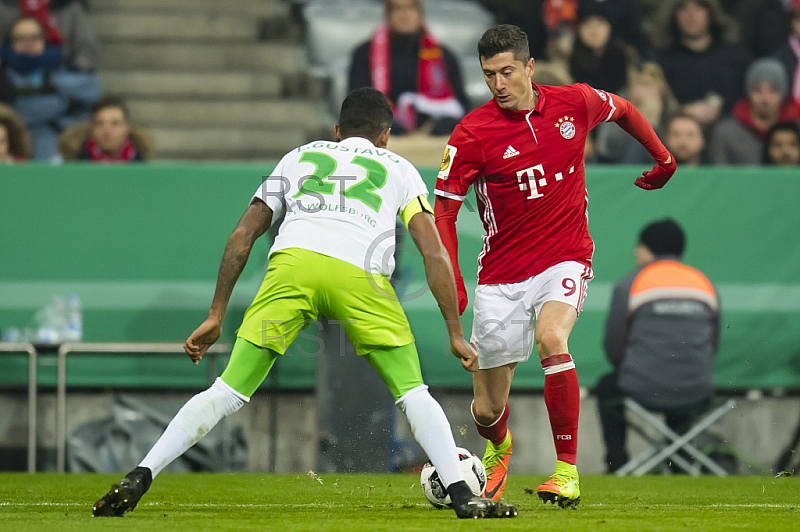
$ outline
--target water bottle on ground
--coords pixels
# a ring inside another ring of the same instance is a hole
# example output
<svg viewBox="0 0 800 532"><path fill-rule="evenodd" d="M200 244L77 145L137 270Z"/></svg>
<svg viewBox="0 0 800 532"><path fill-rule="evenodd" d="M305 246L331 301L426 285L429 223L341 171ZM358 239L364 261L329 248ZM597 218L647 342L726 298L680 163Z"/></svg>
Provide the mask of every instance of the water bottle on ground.
<svg viewBox="0 0 800 532"><path fill-rule="evenodd" d="M51 303L36 313L35 320L38 324L36 341L40 343L53 344L58 343L62 340L62 336L65 326L67 307L66 301L60 297L54 297Z"/></svg>
<svg viewBox="0 0 800 532"><path fill-rule="evenodd" d="M67 342L80 342L82 339L82 313L81 300L77 294L71 294L66 301L66 314L64 324L64 329L62 335L62 341Z"/></svg>
<svg viewBox="0 0 800 532"><path fill-rule="evenodd" d="M11 327L2 331L2 341L14 343L22 341L23 338L22 333L17 327Z"/></svg>

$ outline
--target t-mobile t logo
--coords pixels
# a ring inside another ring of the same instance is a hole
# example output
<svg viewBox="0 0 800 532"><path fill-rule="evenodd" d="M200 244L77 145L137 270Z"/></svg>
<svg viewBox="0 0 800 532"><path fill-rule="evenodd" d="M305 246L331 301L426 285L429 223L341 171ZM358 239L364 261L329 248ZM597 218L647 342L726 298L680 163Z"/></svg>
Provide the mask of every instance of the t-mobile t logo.
<svg viewBox="0 0 800 532"><path fill-rule="evenodd" d="M531 190L526 199L536 199L544 196L539 192L539 188L546 186L548 182L545 176L545 172L543 165L539 164L516 172L517 177L519 184L519 189L522 191ZM564 177L563 172L557 172L554 177L556 182L560 182ZM571 174L575 172L575 167L571 166L567 174Z"/></svg>

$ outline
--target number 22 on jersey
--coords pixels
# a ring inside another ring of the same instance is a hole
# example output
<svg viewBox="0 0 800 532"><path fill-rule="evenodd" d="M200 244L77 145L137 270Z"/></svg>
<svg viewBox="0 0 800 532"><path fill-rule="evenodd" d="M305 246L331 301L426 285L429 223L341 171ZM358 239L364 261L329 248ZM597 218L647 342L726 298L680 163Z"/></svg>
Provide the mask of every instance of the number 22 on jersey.
<svg viewBox="0 0 800 532"><path fill-rule="evenodd" d="M365 169L367 173L366 177L344 189L345 182L357 180L355 176L333 176L337 168L337 161L331 156L325 153L308 151L303 153L298 162L308 162L315 166L315 172L307 176L300 182L300 188L293 198L297 198L303 195L311 195L324 202L323 195L335 195L335 185L334 181L338 181L343 189L340 193L343 197L360 201L376 212L378 212L384 199L373 191L381 189L386 184L387 176L387 170L382 164L372 159L357 155L350 162Z"/></svg>

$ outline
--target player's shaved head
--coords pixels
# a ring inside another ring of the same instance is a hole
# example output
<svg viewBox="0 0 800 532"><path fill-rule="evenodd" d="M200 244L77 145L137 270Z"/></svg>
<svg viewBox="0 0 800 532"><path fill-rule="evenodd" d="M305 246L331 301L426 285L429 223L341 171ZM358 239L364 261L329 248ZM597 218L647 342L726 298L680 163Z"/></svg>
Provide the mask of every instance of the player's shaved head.
<svg viewBox="0 0 800 532"><path fill-rule="evenodd" d="M368 87L364 87L355 90L346 97L342 104L338 125L342 137L362 136L374 142L381 134L392 126L393 118L393 113L385 95L376 89Z"/></svg>
<svg viewBox="0 0 800 532"><path fill-rule="evenodd" d="M531 58L527 34L517 26L509 24L503 24L491 28L486 31L478 43L477 48L480 58L491 58L498 54L506 52L512 52L515 59L527 64Z"/></svg>

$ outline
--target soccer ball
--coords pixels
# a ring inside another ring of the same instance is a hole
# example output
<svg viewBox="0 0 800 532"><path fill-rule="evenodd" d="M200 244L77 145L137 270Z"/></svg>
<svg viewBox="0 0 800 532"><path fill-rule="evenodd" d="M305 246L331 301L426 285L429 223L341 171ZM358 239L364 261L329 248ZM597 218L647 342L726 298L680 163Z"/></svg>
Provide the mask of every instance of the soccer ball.
<svg viewBox="0 0 800 532"><path fill-rule="evenodd" d="M434 466L429 461L422 467L420 482L424 494L427 499L435 508L439 509L451 506L451 500L446 488ZM458 454L460 467L466 482L473 493L477 496L482 494L486 485L486 472L480 459L464 448L456 448Z"/></svg>

